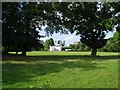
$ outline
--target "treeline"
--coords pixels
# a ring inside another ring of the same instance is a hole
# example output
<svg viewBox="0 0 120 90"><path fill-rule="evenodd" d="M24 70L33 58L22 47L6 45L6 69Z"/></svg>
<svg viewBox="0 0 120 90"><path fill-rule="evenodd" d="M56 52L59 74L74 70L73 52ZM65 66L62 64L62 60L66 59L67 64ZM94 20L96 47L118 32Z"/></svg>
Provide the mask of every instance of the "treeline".
<svg viewBox="0 0 120 90"><path fill-rule="evenodd" d="M120 46L119 41L120 43L119 37L119 33L117 32L115 32L113 36L113 37L110 38L107 42L107 43L103 48L99 48L98 51L105 52L120 52ZM85 43L79 42L75 42L77 43L71 44L67 47L64 48L69 49L71 49L71 51L91 51L91 48L84 44Z"/></svg>
<svg viewBox="0 0 120 90"><path fill-rule="evenodd" d="M113 37L110 38L107 43L103 48L98 49L99 51L106 52L120 52L120 38L118 37L120 37L118 32L115 32Z"/></svg>
<svg viewBox="0 0 120 90"><path fill-rule="evenodd" d="M90 51L91 49L91 48L81 42L76 42L78 43L71 44L67 47L64 48L67 49L71 49L71 51Z"/></svg>

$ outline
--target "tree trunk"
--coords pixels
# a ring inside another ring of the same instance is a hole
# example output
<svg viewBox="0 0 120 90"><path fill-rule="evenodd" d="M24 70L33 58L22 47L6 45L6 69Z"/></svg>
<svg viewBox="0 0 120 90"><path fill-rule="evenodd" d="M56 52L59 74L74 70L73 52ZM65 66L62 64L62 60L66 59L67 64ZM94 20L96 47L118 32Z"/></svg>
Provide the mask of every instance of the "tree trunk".
<svg viewBox="0 0 120 90"><path fill-rule="evenodd" d="M92 48L92 51L91 56L95 57L97 53L97 48Z"/></svg>
<svg viewBox="0 0 120 90"><path fill-rule="evenodd" d="M18 53L18 51L16 51L16 56Z"/></svg>
<svg viewBox="0 0 120 90"><path fill-rule="evenodd" d="M10 47L8 46L5 48L4 49L3 54L8 54L9 50Z"/></svg>
<svg viewBox="0 0 120 90"><path fill-rule="evenodd" d="M24 49L22 52L23 57L24 56L26 56L26 51Z"/></svg>

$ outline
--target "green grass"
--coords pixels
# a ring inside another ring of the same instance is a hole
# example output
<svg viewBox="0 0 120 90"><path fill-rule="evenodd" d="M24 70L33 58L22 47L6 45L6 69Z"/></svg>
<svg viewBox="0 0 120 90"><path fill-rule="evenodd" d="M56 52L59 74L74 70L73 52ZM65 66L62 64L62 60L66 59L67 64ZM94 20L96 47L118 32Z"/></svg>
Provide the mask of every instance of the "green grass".
<svg viewBox="0 0 120 90"><path fill-rule="evenodd" d="M2 82L3 88L117 88L118 86L118 53L116 53L98 52L98 57L94 58L90 57L90 52L28 52L27 55L27 57L19 56L3 56L3 60L2 65L3 63L3 69L2 67L3 73L2 72L3 77L3 81Z"/></svg>

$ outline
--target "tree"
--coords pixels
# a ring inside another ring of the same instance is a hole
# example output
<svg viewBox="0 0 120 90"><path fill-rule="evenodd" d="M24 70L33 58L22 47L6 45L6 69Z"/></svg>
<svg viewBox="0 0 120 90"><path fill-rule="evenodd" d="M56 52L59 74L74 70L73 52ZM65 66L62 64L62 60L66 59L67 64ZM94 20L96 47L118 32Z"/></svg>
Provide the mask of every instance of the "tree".
<svg viewBox="0 0 120 90"><path fill-rule="evenodd" d="M4 2L3 5L2 9L3 21L2 26L3 24L3 44L4 50L7 54L10 51L14 51L19 52L17 51L22 51L22 55L26 55L26 51L29 51L33 49L34 48L40 47L41 45L42 44L38 42L40 41L39 38L41 37L38 33L40 32L36 31L36 24L37 26L36 22L32 23L31 23L33 18L34 18L33 14L34 12L35 11L30 9L35 7L35 3L8 3Z"/></svg>
<svg viewBox="0 0 120 90"><path fill-rule="evenodd" d="M61 45L63 48L65 45L65 41L59 40L58 40L57 44Z"/></svg>
<svg viewBox="0 0 120 90"><path fill-rule="evenodd" d="M36 28L39 28L40 31L42 25L46 25L50 26L51 24L50 25L52 18L50 21L51 15L55 14L53 13L51 13L53 8L50 8L53 6L49 3L45 3L47 4L43 3L45 2L38 4L35 2L34 3L28 2L22 2L9 3L5 2L1 5L3 5L2 9L2 13L3 17L2 16L3 24L2 22L3 28L3 42L4 52L8 53L10 51L14 51L19 52L17 51L22 51L22 55L26 55L26 52L31 50L42 46L40 42L39 44L41 36L39 35L39 31L36 30ZM49 31L46 32L49 33Z"/></svg>
<svg viewBox="0 0 120 90"><path fill-rule="evenodd" d="M79 49L79 44L74 44L74 47L76 51Z"/></svg>
<svg viewBox="0 0 120 90"><path fill-rule="evenodd" d="M17 17L18 13L17 15L18 11L17 4L13 3L3 3L2 6L3 4L2 9L2 22L3 20L2 27L3 27L2 30L3 28L2 33L3 34L2 37L3 35L2 39L3 43L2 44L4 48L4 52L7 53L10 51L11 46L13 46L16 47L14 46L16 37L15 36L15 29L14 31L15 26L13 25L16 25L15 21L17 21L17 18L14 17Z"/></svg>
<svg viewBox="0 0 120 90"><path fill-rule="evenodd" d="M44 44L44 49L46 52L49 48L49 40L46 40Z"/></svg>
<svg viewBox="0 0 120 90"><path fill-rule="evenodd" d="M62 41L60 40L58 40L57 44L61 45L62 43Z"/></svg>
<svg viewBox="0 0 120 90"><path fill-rule="evenodd" d="M65 45L65 39L62 44L62 47L66 46Z"/></svg>
<svg viewBox="0 0 120 90"><path fill-rule="evenodd" d="M54 41L53 38L50 38L49 41L50 41L50 45L53 46L54 45Z"/></svg>
<svg viewBox="0 0 120 90"><path fill-rule="evenodd" d="M93 2L95 3L85 2L78 2L58 3L48 3L42 2L38 4L36 3L25 2L21 3L20 2L18 3L3 3L3 29L3 45L5 49L6 52L10 51L11 48L22 51L22 54L25 55L26 51L30 50L40 43L37 42L39 42L40 34L39 36L37 29L36 31L37 26L40 30L42 25L47 25L46 29L45 30L47 34L51 34L55 32L66 33L69 31L72 33L76 31L80 36L81 38L81 42L82 42L91 48L92 48L92 52L91 55L96 57L97 49L102 47L106 45L107 40L105 38L107 32L112 30L112 29L115 24L115 22L113 22L113 17L120 10L116 8L118 8L120 4L103 3ZM8 36L5 34L9 34Z"/></svg>
<svg viewBox="0 0 120 90"><path fill-rule="evenodd" d="M69 47L70 49L74 50L75 46L74 48L74 44L70 44Z"/></svg>
<svg viewBox="0 0 120 90"><path fill-rule="evenodd" d="M110 4L112 3L100 3L96 2L92 3L88 2L74 2L70 3L63 3L56 5L57 9L58 12L60 13L62 18L59 19L61 19L61 23L60 24L64 26L66 28L72 33L76 31L80 36L81 38L81 42L85 44L89 47L92 48L92 52L91 54L92 56L96 56L97 50L99 48L101 48L106 45L107 39L105 39L106 33L107 33L112 30L115 24L112 22L112 18L114 14L115 16L114 10L111 9L113 8Z"/></svg>
<svg viewBox="0 0 120 90"><path fill-rule="evenodd" d="M80 43L80 51L84 51L85 45L86 44Z"/></svg>
<svg viewBox="0 0 120 90"><path fill-rule="evenodd" d="M119 33L116 31L113 36L113 37L110 38L107 43L106 46L105 46L99 50L101 51L114 52L120 52L120 48L119 41L120 43L119 37Z"/></svg>
<svg viewBox="0 0 120 90"><path fill-rule="evenodd" d="M114 3L110 3L114 10L114 13L113 22L115 26L116 24L115 28L116 26L116 31L118 32L115 32L113 37L109 39L109 41L106 46L102 48L103 50L108 51L120 51L119 44L120 46L120 36L119 38L120 34L120 7L119 9L120 5L120 2L112 2Z"/></svg>
<svg viewBox="0 0 120 90"><path fill-rule="evenodd" d="M54 41L51 37L50 39L47 39L44 44L44 48L45 50L49 50L49 47L54 45Z"/></svg>
<svg viewBox="0 0 120 90"><path fill-rule="evenodd" d="M70 44L69 47L70 48L73 50L78 51L78 50L83 51L90 51L90 48L88 46L81 42L76 42L78 43Z"/></svg>
<svg viewBox="0 0 120 90"><path fill-rule="evenodd" d="M85 44L81 42L80 43L79 47L80 51L90 51L90 47L89 47Z"/></svg>
<svg viewBox="0 0 120 90"><path fill-rule="evenodd" d="M114 15L113 20L114 24L117 25L116 29L120 34L120 7L119 9L120 5L120 2L114 2L110 3L111 6L114 10L113 14L114 13L113 17Z"/></svg>

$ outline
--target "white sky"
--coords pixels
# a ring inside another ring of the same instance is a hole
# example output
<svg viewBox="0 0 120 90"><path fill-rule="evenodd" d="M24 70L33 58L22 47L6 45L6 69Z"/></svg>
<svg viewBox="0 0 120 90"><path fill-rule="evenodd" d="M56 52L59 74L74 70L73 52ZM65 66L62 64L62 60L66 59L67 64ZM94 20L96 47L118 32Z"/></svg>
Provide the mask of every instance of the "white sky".
<svg viewBox="0 0 120 90"><path fill-rule="evenodd" d="M76 33L70 34L71 33L67 34L54 33L53 35L48 37L47 36L44 38L39 39L44 41L50 38L53 38L55 42L56 41L60 40L64 41L65 39L65 46L69 46L69 44L72 44L77 41L80 41L80 36L75 34ZM111 32L107 34L105 38L109 38L112 37L114 32ZM44 31L40 31L39 35L40 34L41 35L45 35L45 32Z"/></svg>

